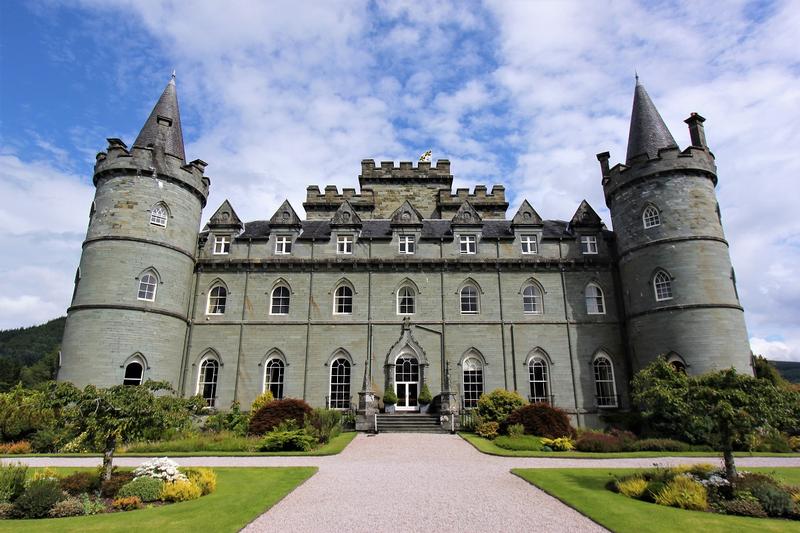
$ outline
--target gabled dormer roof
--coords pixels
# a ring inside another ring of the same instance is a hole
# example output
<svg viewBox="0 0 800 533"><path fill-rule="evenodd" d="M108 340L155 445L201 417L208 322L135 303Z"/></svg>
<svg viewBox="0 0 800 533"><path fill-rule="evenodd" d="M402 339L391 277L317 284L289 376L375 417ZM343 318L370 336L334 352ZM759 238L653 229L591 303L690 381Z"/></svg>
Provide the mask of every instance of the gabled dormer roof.
<svg viewBox="0 0 800 533"><path fill-rule="evenodd" d="M330 221L330 226L360 227L362 225L362 221L349 201L344 200L332 217Z"/></svg>
<svg viewBox="0 0 800 533"><path fill-rule="evenodd" d="M405 200L403 204L391 215L390 220L391 226L422 226L423 216L411 204L408 200Z"/></svg>
<svg viewBox="0 0 800 533"><path fill-rule="evenodd" d="M543 222L540 216L530 204L527 200L524 200L522 204L512 220L512 226L539 226L543 224Z"/></svg>
<svg viewBox="0 0 800 533"><path fill-rule="evenodd" d="M482 219L479 214L471 204L466 199L461 205L451 221L451 225L482 225Z"/></svg>
<svg viewBox="0 0 800 533"><path fill-rule="evenodd" d="M212 230L241 230L244 225L234 210L230 202L226 199L211 217L207 225L208 228Z"/></svg>
<svg viewBox="0 0 800 533"><path fill-rule="evenodd" d="M644 87L639 83L637 78L632 110L626 159L626 164L630 164L631 160L638 156L645 154L650 158L658 156L658 150L666 148L678 148L677 144Z"/></svg>
<svg viewBox="0 0 800 533"><path fill-rule="evenodd" d="M178 157L183 161L186 161L174 73L134 142L133 147L147 148L152 147L162 147L165 153Z"/></svg>
<svg viewBox="0 0 800 533"><path fill-rule="evenodd" d="M569 224L570 227L581 227L602 226L602 221L599 216L586 200L584 199L573 216Z"/></svg>
<svg viewBox="0 0 800 533"><path fill-rule="evenodd" d="M298 227L303 223L287 199L285 200L269 220L269 225L272 227Z"/></svg>

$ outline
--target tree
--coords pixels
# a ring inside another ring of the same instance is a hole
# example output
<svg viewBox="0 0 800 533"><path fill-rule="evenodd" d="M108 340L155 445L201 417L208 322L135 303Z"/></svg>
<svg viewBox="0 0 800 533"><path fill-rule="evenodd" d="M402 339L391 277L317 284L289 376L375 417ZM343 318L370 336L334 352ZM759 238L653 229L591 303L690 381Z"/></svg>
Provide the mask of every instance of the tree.
<svg viewBox="0 0 800 533"><path fill-rule="evenodd" d="M72 424L103 451L103 465L104 479L110 479L115 449L119 444L142 437L155 431L163 431L171 428L181 429L190 423L190 416L200 410L205 404L200 397L185 399L175 396L170 385L165 382L148 381L138 386L119 385L104 389L90 385L81 390L69 383L50 383L45 392L48 404L60 413L66 423Z"/></svg>

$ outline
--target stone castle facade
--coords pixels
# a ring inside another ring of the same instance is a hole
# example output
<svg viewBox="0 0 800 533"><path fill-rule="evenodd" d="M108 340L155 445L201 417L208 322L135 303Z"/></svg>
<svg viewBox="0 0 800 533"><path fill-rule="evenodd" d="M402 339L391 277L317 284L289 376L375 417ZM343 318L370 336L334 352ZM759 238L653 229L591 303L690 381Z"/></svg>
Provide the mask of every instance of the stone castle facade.
<svg viewBox="0 0 800 533"><path fill-rule="evenodd" d="M687 121L692 145L681 151L642 86L636 85L626 163L609 166L609 153L599 154L603 190L614 224L611 232L585 200L570 221L544 220L527 201L508 217L504 186L452 190L450 162L361 162L360 190L308 186L304 221L287 201L269 219L244 223L226 200L199 232L210 185L203 160L186 161L175 84L171 79L130 150L120 139L109 139L106 151L98 154L94 177L96 192L65 331L58 379L85 385L137 384L147 379L170 381L183 395L203 394L210 406L226 409L235 401L247 406L261 392L271 389L276 396L303 398L313 405L348 409L391 386L398 394L397 410L418 410L417 396L425 383L446 409L474 407L479 395L497 388L516 390L533 401L546 401L568 410L579 425L596 425L601 412L629 407L628 384L631 374L660 355L691 375L729 366L752 373L746 329L715 194L717 168L704 138L703 117L693 113Z"/></svg>

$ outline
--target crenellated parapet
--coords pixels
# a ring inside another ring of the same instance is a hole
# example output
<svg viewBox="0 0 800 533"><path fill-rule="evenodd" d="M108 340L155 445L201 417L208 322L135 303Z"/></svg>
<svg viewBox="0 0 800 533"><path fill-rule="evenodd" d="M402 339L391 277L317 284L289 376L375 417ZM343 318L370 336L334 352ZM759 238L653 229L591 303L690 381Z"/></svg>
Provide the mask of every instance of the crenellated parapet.
<svg viewBox="0 0 800 533"><path fill-rule="evenodd" d="M416 166L411 162L401 162L396 166L393 161L382 161L378 167L372 159L366 159L361 162L362 169L358 179L363 189L373 183L379 183L389 180L419 180L427 182L438 182L450 189L453 177L450 173L450 161L445 159L438 160L434 166L429 162L419 161Z"/></svg>
<svg viewBox="0 0 800 533"><path fill-rule="evenodd" d="M327 185L322 192L318 185L308 186L306 200L303 204L308 220L329 220L337 210L347 200L359 214L367 218L374 208L375 203L373 190L368 190L357 193L354 188L343 188L340 194L336 185Z"/></svg>
<svg viewBox="0 0 800 533"><path fill-rule="evenodd" d="M472 194L468 188L458 188L454 194L449 190L439 190L438 199L441 218L452 218L465 201L469 202L482 218L499 219L504 219L509 205L505 197L505 187L501 185L493 185L490 193L485 185L476 185Z"/></svg>

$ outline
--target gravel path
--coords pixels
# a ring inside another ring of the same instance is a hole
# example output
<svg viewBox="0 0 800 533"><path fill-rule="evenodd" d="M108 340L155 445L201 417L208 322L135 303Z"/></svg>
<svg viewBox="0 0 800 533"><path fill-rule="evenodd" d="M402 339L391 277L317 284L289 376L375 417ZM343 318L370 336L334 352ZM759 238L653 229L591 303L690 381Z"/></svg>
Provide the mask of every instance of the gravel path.
<svg viewBox="0 0 800 533"><path fill-rule="evenodd" d="M619 467L650 467L655 463L668 464L712 462L713 458L702 457L611 459L504 458L482 454L456 435L400 434L382 434L375 436L360 434L341 454L327 457L196 457L174 458L183 466L319 466L318 473L245 528L245 532L285 531L387 532L508 531L588 532L605 530L592 521L509 472L510 468ZM19 459L33 466L94 466L100 463L100 458L58 458L35 457ZM800 467L800 457L737 457L737 467L771 466ZM114 460L121 466L137 466L147 458L121 457Z"/></svg>

